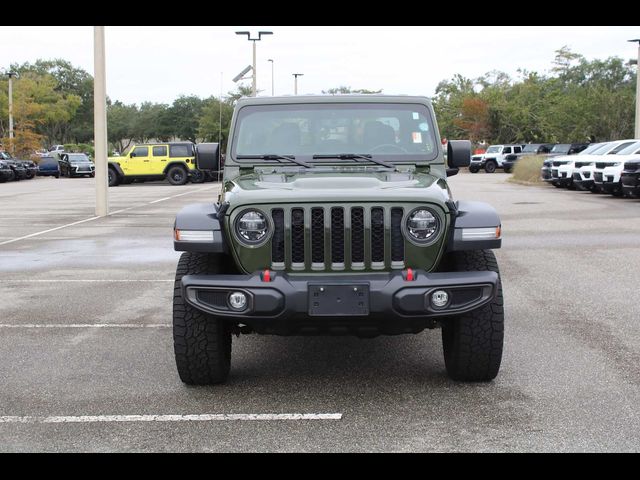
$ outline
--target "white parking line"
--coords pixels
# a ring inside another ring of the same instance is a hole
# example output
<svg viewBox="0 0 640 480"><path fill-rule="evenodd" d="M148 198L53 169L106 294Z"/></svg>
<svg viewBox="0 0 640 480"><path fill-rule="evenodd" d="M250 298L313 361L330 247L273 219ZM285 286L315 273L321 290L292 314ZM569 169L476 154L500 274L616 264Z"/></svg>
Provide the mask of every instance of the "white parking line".
<svg viewBox="0 0 640 480"><path fill-rule="evenodd" d="M78 324L0 324L0 328L74 328L169 328L173 325L164 323L156 324L82 324L76 323Z"/></svg>
<svg viewBox="0 0 640 480"><path fill-rule="evenodd" d="M0 246L6 245L11 243L41 235L69 227L92 221L103 217L95 216L89 218L42 231L0 242ZM109 213L109 216L115 215L122 212L127 211L144 206L164 201L185 195L211 189L218 188L218 186L210 186L190 191L163 198L149 202L122 209Z"/></svg>
<svg viewBox="0 0 640 480"><path fill-rule="evenodd" d="M106 415L82 416L0 416L0 423L86 423L109 422L168 422L201 421L271 421L294 420L342 420L342 413L286 413L284 414L202 414L180 415Z"/></svg>

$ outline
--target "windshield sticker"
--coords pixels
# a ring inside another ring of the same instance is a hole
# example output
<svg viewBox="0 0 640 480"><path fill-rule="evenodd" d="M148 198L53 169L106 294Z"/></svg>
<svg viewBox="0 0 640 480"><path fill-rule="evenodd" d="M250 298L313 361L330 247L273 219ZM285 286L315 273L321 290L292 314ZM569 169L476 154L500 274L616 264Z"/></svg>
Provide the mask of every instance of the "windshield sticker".
<svg viewBox="0 0 640 480"><path fill-rule="evenodd" d="M419 118L419 113L417 112L412 112L412 115L414 120L418 120Z"/></svg>
<svg viewBox="0 0 640 480"><path fill-rule="evenodd" d="M424 132L428 131L428 124L425 122L423 122L419 124L419 129Z"/></svg>
<svg viewBox="0 0 640 480"><path fill-rule="evenodd" d="M413 143L422 143L422 136L421 132L412 132Z"/></svg>

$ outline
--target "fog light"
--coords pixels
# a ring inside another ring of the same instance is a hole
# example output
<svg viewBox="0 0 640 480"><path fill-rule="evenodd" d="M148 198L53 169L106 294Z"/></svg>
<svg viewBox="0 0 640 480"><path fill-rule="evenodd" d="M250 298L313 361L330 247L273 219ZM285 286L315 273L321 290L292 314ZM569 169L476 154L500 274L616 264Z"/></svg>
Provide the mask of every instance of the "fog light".
<svg viewBox="0 0 640 480"><path fill-rule="evenodd" d="M240 292L234 292L229 295L228 301L229 305L232 309L240 311L245 309L247 305L247 297L244 293Z"/></svg>
<svg viewBox="0 0 640 480"><path fill-rule="evenodd" d="M443 290L438 290L431 294L431 301L433 305L438 308L441 308L446 306L449 300L449 296L447 292Z"/></svg>

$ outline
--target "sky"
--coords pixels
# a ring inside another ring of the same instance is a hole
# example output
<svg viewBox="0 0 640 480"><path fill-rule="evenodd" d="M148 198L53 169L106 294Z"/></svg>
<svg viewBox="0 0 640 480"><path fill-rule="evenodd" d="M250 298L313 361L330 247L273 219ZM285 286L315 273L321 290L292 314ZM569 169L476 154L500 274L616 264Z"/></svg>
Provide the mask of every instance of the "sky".
<svg viewBox="0 0 640 480"><path fill-rule="evenodd" d="M298 80L298 94L311 94L342 85L383 91L387 94L434 95L437 83L458 73L473 79L492 70L504 71L516 77L519 68L542 73L550 70L556 50L565 45L589 59L618 56L626 60L637 57L637 47L626 40L640 37L640 26L571 26L537 27L533 26L399 27L245 26L201 27L106 26L107 93L111 99L140 104L145 101L170 103L179 95L218 96L236 88L231 79L252 63L252 47L246 36L235 35L236 30L274 31L257 43L257 84L262 96L272 92L271 69L273 64L275 95L292 95L294 90L293 73L302 73ZM0 69L12 63L32 62L38 59L64 58L93 74L93 27L36 26L0 27Z"/></svg>

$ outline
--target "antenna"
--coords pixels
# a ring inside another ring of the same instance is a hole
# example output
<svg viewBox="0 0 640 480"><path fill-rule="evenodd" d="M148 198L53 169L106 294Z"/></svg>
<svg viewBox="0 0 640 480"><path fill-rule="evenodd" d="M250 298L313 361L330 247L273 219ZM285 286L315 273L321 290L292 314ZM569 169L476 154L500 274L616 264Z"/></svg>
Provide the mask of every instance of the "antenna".
<svg viewBox="0 0 640 480"><path fill-rule="evenodd" d="M219 155L221 160L222 152L221 150L222 146L222 112L223 90L223 71L220 74L220 87L219 110L219 136L218 141ZM220 182L220 163L219 161L217 176L217 181Z"/></svg>

